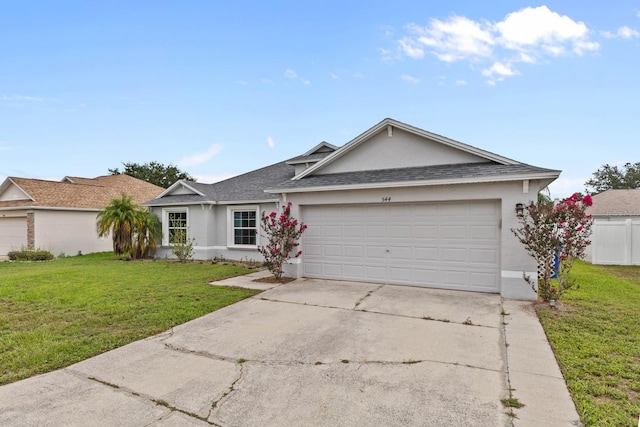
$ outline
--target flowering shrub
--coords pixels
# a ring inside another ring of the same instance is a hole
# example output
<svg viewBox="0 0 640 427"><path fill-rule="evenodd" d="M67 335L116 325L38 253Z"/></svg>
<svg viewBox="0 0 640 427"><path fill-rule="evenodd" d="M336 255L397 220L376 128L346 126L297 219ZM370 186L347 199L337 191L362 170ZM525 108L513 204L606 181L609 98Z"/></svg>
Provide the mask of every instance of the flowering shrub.
<svg viewBox="0 0 640 427"><path fill-rule="evenodd" d="M291 217L291 201L282 207L282 212L279 216L275 211L268 214L262 211L261 220L262 226L268 240L267 245L259 247L259 251L263 254L265 260L265 264L277 280L281 280L283 273L282 266L291 257L291 253L299 246L298 240L306 229L306 225ZM294 253L294 257L298 257L302 254L302 250L298 250Z"/></svg>
<svg viewBox="0 0 640 427"><path fill-rule="evenodd" d="M585 251L589 244L593 219L585 213L587 207L592 206L592 199L590 195L582 196L575 194L555 204L551 202L531 203L525 208L525 215L520 219L521 227L511 230L538 264L538 295L543 301L559 300L564 292L573 286L574 282L568 277L575 260L584 257ZM535 289L535 281L525 274L524 279ZM558 267L556 272L555 258L558 257ZM558 280L552 280L555 275Z"/></svg>

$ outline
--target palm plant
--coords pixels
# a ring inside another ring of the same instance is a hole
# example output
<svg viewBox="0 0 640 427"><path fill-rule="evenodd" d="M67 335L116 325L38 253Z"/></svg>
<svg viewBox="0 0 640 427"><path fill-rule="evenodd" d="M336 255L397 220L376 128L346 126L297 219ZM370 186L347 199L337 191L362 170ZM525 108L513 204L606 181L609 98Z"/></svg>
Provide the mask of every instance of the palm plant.
<svg viewBox="0 0 640 427"><path fill-rule="evenodd" d="M136 259L145 257L149 254L155 252L157 245L157 239L161 238L162 230L161 222L156 215L144 210L139 210L134 227L134 233L131 252L132 258Z"/></svg>
<svg viewBox="0 0 640 427"><path fill-rule="evenodd" d="M113 249L115 254L120 255L129 253L133 259L143 257L156 248L156 238L161 235L161 224L157 217L133 202L132 198L123 193L121 198L112 200L97 216L97 234L102 237L111 233L113 241Z"/></svg>

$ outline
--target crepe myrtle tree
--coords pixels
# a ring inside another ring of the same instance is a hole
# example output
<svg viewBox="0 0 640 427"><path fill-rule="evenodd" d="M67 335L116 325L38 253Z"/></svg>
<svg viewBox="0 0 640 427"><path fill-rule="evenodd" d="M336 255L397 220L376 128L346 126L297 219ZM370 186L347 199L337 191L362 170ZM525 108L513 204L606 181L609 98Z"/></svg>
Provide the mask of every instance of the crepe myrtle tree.
<svg viewBox="0 0 640 427"><path fill-rule="evenodd" d="M538 296L544 301L559 300L565 291L571 288L576 283L569 276L575 260L584 257L586 248L591 243L589 239L592 230L593 218L585 212L587 208L592 205L592 199L590 195L582 196L576 193L570 197L556 203L542 200L537 203L532 202L527 205L523 216L519 219L520 227L511 230L524 246L526 250L538 263L538 284L537 288ZM536 291L535 280L524 274L525 281Z"/></svg>
<svg viewBox="0 0 640 427"><path fill-rule="evenodd" d="M263 231L267 240L267 244L259 247L259 251L264 257L266 266L278 281L282 279L283 271L283 264L290 258L293 252L293 257L298 257L302 254L302 250L295 250L299 245L298 241L307 227L307 226L291 216L291 202L282 206L282 211L279 215L274 211L268 214L264 210L261 215L261 222Z"/></svg>

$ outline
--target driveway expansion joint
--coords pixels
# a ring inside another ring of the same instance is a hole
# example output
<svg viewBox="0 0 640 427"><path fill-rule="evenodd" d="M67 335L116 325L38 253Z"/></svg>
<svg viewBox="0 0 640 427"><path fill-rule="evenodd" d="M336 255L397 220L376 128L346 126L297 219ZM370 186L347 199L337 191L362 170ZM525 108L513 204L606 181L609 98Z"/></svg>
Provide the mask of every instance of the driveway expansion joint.
<svg viewBox="0 0 640 427"><path fill-rule="evenodd" d="M386 285L382 284L374 289L370 290L361 298L355 303L353 310L358 310L359 305L366 299L370 297L374 292L376 292Z"/></svg>
<svg viewBox="0 0 640 427"><path fill-rule="evenodd" d="M286 304L290 304L311 307L315 307L333 309L353 312L366 313L401 318L434 321L453 324L493 329L500 329L500 327L479 324L471 323L467 321L458 322L445 319L438 319L427 316L414 316L395 313L380 312L372 310L355 308L351 309L349 308L333 306L317 304L302 303L293 301L289 301L267 298L262 297L260 300L271 302ZM381 285L382 287L387 285Z"/></svg>
<svg viewBox="0 0 640 427"><path fill-rule="evenodd" d="M504 361L505 365L504 367L505 379L507 387L508 396L509 400L514 398L513 393L514 389L512 388L510 375L509 356L506 326L505 318L508 314L505 309L504 304L504 298L500 298L501 313L502 319L500 331L502 336L502 340L504 345L503 352ZM514 427L515 425L514 419L517 419L517 415L514 411L513 407L506 408L509 416L508 422L510 427Z"/></svg>

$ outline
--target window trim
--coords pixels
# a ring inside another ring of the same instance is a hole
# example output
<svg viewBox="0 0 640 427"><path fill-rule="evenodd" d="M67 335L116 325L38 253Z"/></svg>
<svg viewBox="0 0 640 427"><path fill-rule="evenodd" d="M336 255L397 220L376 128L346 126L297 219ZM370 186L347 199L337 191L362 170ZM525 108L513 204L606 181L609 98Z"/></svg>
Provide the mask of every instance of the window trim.
<svg viewBox="0 0 640 427"><path fill-rule="evenodd" d="M248 249L257 249L260 245L260 205L239 205L235 206L227 206L227 245L229 248ZM234 213L243 211L256 211L256 245L249 245L235 244L234 239L234 232L235 228L234 221Z"/></svg>
<svg viewBox="0 0 640 427"><path fill-rule="evenodd" d="M189 220L190 216L188 207L183 207L179 208L162 208L162 246L170 246L169 237L169 221L168 219L169 213L182 213L182 212L186 213L186 236L188 240L189 236Z"/></svg>

